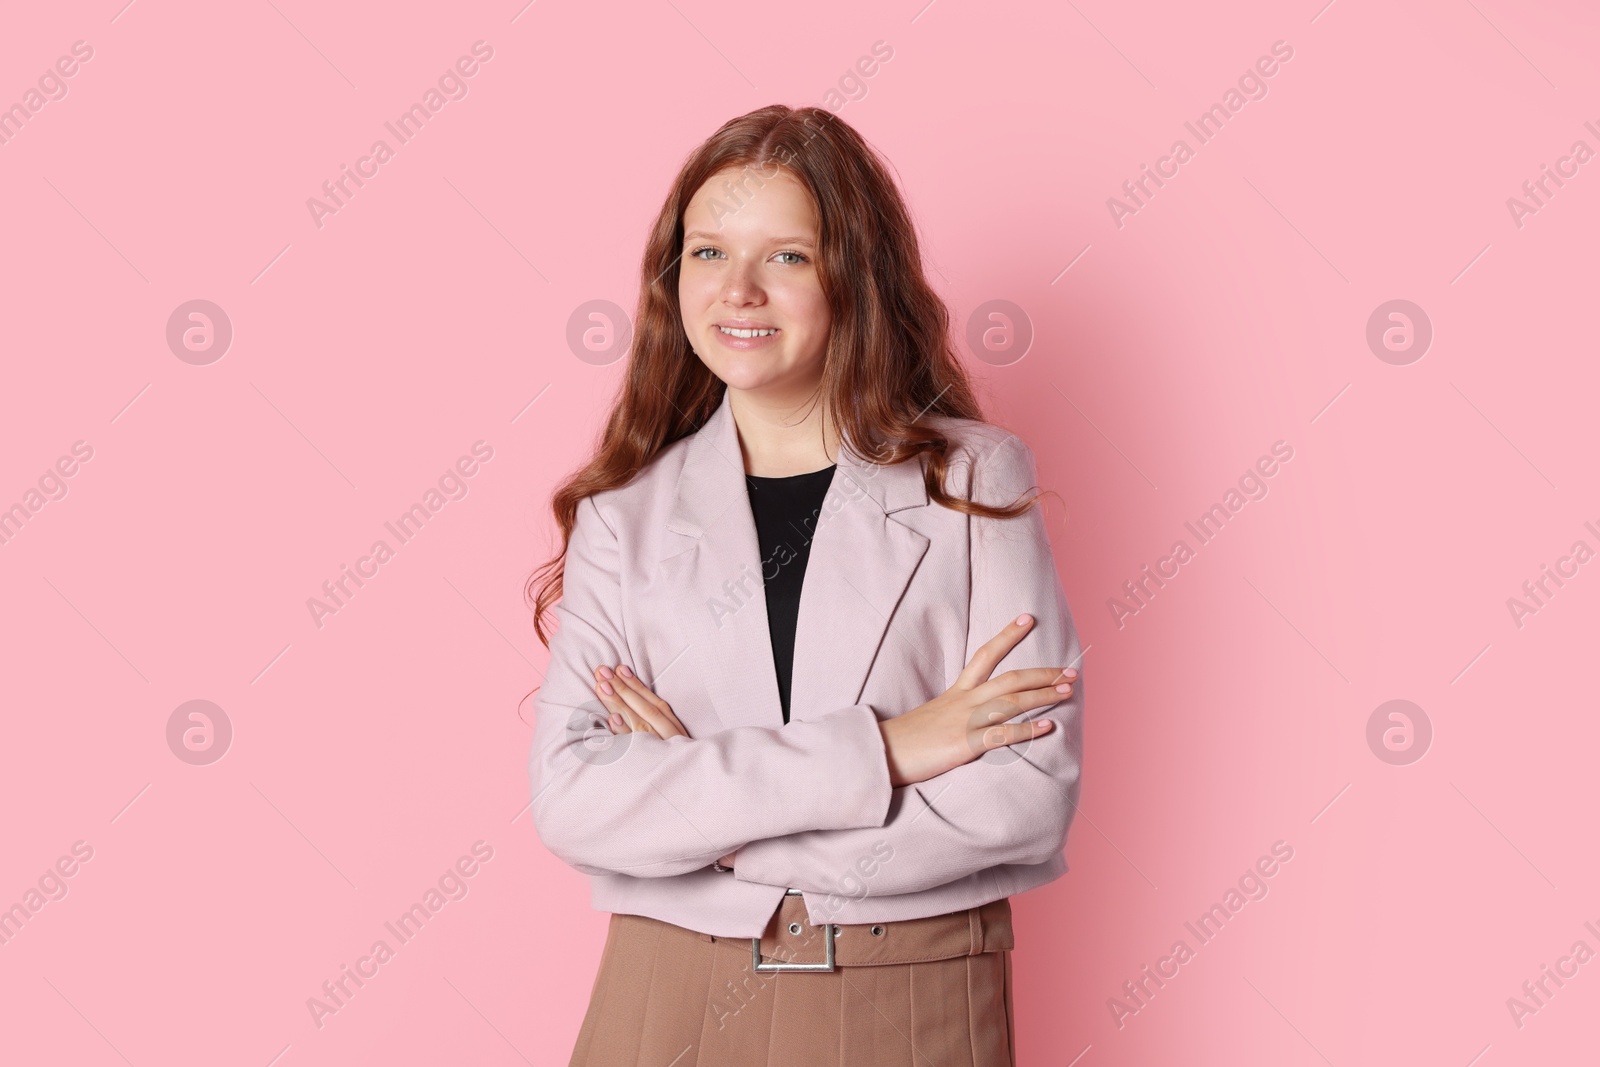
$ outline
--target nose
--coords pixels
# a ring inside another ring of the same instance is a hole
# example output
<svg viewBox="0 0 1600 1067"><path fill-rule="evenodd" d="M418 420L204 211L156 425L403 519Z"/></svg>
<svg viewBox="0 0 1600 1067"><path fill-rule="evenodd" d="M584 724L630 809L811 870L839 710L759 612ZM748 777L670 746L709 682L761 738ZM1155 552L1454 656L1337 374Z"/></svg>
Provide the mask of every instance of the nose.
<svg viewBox="0 0 1600 1067"><path fill-rule="evenodd" d="M742 307L758 304L765 298L757 278L755 265L738 259L728 264L720 294L721 302L734 307Z"/></svg>

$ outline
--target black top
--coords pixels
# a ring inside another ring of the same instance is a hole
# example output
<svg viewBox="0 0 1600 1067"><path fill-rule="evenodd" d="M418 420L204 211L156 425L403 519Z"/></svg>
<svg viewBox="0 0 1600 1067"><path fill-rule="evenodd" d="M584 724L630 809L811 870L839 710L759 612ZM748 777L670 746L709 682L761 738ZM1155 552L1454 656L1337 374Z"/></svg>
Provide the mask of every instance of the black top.
<svg viewBox="0 0 1600 1067"><path fill-rule="evenodd" d="M786 477L745 476L759 543L770 637L784 723L789 722L793 651L803 578L820 510L837 466L832 465L819 471Z"/></svg>

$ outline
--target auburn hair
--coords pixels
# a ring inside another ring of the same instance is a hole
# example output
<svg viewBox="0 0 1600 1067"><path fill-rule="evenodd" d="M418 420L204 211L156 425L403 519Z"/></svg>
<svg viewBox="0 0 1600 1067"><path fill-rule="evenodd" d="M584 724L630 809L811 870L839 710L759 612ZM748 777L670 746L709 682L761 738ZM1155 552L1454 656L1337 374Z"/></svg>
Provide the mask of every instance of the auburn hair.
<svg viewBox="0 0 1600 1067"><path fill-rule="evenodd" d="M948 309L924 276L919 245L909 212L884 163L856 130L823 108L771 105L727 121L685 160L653 225L644 251L633 337L624 377L594 457L557 487L550 503L562 535L562 551L537 569L524 587L538 637L548 647L544 617L561 594L567 544L580 501L596 492L626 485L669 445L699 430L717 409L727 388L695 354L683 326L678 291L685 208L703 184L729 168L740 172L724 188L737 205L782 171L798 180L813 198L821 225L815 264L833 318L819 391L853 456L888 466L928 455L924 478L929 496L941 505L971 514L1008 519L1028 510L1036 496L1001 509L952 496L943 487L949 440L922 417L937 415L982 421L980 406L950 340Z"/></svg>

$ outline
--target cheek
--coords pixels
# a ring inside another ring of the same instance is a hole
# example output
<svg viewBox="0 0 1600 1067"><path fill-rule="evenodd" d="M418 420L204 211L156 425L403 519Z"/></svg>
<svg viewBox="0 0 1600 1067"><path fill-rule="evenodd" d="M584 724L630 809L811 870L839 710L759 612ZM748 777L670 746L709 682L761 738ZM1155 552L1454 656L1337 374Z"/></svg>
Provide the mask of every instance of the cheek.
<svg viewBox="0 0 1600 1067"><path fill-rule="evenodd" d="M822 358L827 350L831 329L828 308L824 305L817 310L816 317L808 329L809 339L818 359Z"/></svg>
<svg viewBox="0 0 1600 1067"><path fill-rule="evenodd" d="M680 305L686 316L703 311L716 298L716 282L704 272L691 268L686 262L680 273L678 289Z"/></svg>
<svg viewBox="0 0 1600 1067"><path fill-rule="evenodd" d="M785 304L788 317L798 326L803 328L809 339L816 341L826 338L829 331L831 314L825 297L816 288L807 286L785 293Z"/></svg>

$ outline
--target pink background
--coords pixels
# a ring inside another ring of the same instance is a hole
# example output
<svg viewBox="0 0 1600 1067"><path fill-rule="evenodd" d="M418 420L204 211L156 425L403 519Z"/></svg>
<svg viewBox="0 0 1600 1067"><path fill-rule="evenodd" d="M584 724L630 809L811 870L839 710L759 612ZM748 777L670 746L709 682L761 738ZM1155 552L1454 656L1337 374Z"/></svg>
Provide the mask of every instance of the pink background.
<svg viewBox="0 0 1600 1067"><path fill-rule="evenodd" d="M1551 1064L1594 1054L1600 962L1591 960L1519 1028L1506 1001L1599 925L1593 674L1600 564L1591 560L1519 628L1506 602L1581 539L1600 550L1593 323L1600 162L1591 161L1519 228L1505 202L1600 124L1595 8L1578 2L1114 4L827 3L765 11L742 3L351 5L112 1L21 7L0 36L0 104L19 100L80 39L94 55L0 150L4 202L0 507L22 502L78 440L94 453L0 550L6 651L0 906L21 900L79 840L94 854L0 951L0 1061L86 1064L565 1063L586 1002L608 919L588 909L586 880L542 849L526 812L532 688L544 663L520 584L553 547L548 491L588 450L624 364L580 360L565 341L569 316L591 299L632 308L644 231L682 157L727 118L775 101L818 105L877 40L894 56L832 102L895 165L960 333L984 301L1014 302L1035 331L1027 354L966 351L993 420L1021 433L1037 453L1060 570L1086 646L1086 777L1065 879L1015 900L1021 1064ZM494 58L321 229L305 205L479 39ZM305 605L481 439L494 451L450 502L320 629ZM479 840L493 850L453 899L320 1029L305 1006ZM234 327L226 355L203 367L176 358L164 335L173 310L195 298L219 304ZM1433 323L1432 347L1408 366L1380 361L1364 337L1375 308L1413 300ZM1432 723L1432 747L1409 766L1380 761L1365 732L1376 707L1412 700ZM214 701L234 731L224 758L196 767L169 748L168 721L188 700ZM1209 545L1184 530L1280 439L1295 453ZM1183 129L1281 39L1294 53L1208 145ZM1185 929L1279 840L1294 854L1206 946ZM1106 201L1183 136L1196 155L1119 229ZM1108 600L1183 537L1196 555L1120 627ZM1107 1002L1182 938L1195 956L1119 1027Z"/></svg>

